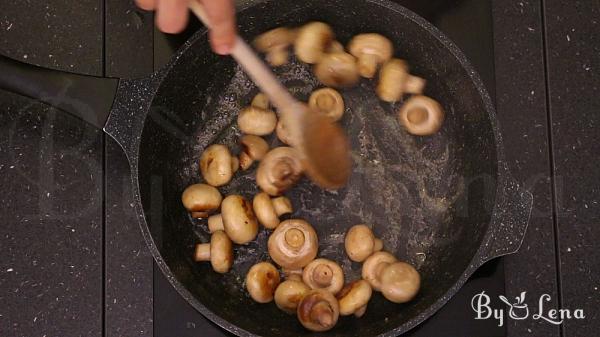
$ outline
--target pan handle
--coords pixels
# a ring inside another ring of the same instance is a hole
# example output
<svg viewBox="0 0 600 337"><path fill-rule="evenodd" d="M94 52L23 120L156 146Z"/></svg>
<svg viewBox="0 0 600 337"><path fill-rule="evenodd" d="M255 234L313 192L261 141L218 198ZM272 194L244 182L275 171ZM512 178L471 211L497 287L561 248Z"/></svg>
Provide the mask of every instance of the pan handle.
<svg viewBox="0 0 600 337"><path fill-rule="evenodd" d="M520 248L524 239L532 210L533 200L532 194L518 183L512 176L506 167L504 177L503 192L499 201L495 207L490 226L493 230L487 241L483 246L482 251L479 255L478 267L490 260L498 257L516 253Z"/></svg>
<svg viewBox="0 0 600 337"><path fill-rule="evenodd" d="M108 117L117 88L118 79L104 78L76 74L43 68L14 60L5 56L0 55L0 88L10 92L35 99L71 114L99 128L103 127Z"/></svg>

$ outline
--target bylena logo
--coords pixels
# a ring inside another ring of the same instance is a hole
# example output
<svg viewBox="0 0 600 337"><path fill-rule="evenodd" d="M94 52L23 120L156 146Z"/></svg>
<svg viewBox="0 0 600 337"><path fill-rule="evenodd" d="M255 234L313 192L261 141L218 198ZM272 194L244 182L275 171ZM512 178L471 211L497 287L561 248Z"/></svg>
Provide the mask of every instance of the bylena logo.
<svg viewBox="0 0 600 337"><path fill-rule="evenodd" d="M581 320L585 319L585 315L583 309L577 309L573 310L567 309L546 309L545 305L551 301L551 296L547 294L540 295L537 310L530 316L530 311L528 306L525 302L526 298L526 292L522 292L520 296L516 297L514 302L509 301L505 296L499 296L500 300L505 303L508 308L508 317L513 320L524 320L530 318L536 320L543 320L551 324L558 325L562 324L565 320L574 319ZM505 322L506 310L503 308L492 308L491 303L491 298L483 291L472 298L471 306L475 313L475 320L481 320L494 319L498 321L498 326L503 326Z"/></svg>

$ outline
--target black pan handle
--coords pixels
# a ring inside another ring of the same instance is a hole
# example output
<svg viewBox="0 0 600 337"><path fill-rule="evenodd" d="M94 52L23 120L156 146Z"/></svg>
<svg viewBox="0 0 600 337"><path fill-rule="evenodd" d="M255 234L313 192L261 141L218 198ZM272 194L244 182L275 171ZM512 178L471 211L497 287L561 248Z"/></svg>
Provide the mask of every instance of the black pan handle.
<svg viewBox="0 0 600 337"><path fill-rule="evenodd" d="M103 78L76 74L43 68L14 60L5 56L0 55L0 88L10 92L32 98L48 104L73 115L99 128L103 128L108 118L117 89L118 79Z"/></svg>

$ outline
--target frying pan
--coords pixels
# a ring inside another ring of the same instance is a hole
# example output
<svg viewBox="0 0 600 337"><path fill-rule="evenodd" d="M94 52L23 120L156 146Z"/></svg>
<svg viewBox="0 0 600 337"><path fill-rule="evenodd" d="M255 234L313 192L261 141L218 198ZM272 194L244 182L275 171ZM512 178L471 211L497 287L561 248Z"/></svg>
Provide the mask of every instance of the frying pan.
<svg viewBox="0 0 600 337"><path fill-rule="evenodd" d="M342 91L347 107L342 123L351 140L354 168L348 186L336 191L324 191L305 180L287 194L296 208L293 217L305 218L316 228L320 241L320 256L338 261L343 267L347 282L360 277L360 264L352 263L346 258L343 247L344 232L353 224L368 223L384 242L385 249L416 266L422 276L422 290L411 303L394 305L375 293L363 318L342 318L333 330L318 335L345 336L394 336L404 333L430 317L454 295L474 271L488 260L517 251L524 237L532 204L532 195L518 185L509 173L504 158L502 141L491 101L478 76L457 47L432 25L403 7L384 0L303 0L251 1L238 14L240 34L248 40L269 29L279 26L296 26L312 20L324 21L332 25L340 41L347 43L354 34L377 31L394 41L396 56L407 60L414 74L428 79L426 94L438 100L446 110L446 121L440 133L427 137L413 137L400 127L394 113L400 105L380 102L374 95L374 81L364 80L355 88ZM224 329L241 336L265 335L306 336L314 334L303 329L293 316L288 316L273 305L255 304L244 291L243 278L252 264L269 259L266 247L268 232L262 229L256 241L236 248L234 269L224 276L213 272L209 264L192 261L194 244L209 241L206 223L189 217L180 202L181 191L190 184L201 182L197 161L204 147L214 143L223 143L235 150L239 132L235 126L236 114L259 91L230 58L217 56L210 51L206 30L196 33L162 70L144 79L103 79L64 73L30 66L5 58L0 59L0 84L2 88L47 102L102 128L120 144L128 158L136 210L142 232L159 267L179 293L197 310ZM278 76L299 99L306 100L311 91L320 86L308 66L294 61L276 70ZM229 185L221 189L223 194L236 193L251 198L257 191L252 172L239 173ZM279 143L274 136L267 139L273 147Z"/></svg>

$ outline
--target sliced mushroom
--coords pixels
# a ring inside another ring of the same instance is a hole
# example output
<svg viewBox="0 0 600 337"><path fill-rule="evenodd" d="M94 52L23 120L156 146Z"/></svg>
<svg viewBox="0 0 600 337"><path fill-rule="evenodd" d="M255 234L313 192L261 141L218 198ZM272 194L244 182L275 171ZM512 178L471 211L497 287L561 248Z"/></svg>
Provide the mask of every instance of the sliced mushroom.
<svg viewBox="0 0 600 337"><path fill-rule="evenodd" d="M382 66L380 73L380 77L378 85L376 89L379 98L385 101L390 102L399 101L405 93L415 94L419 94L423 92L425 84L425 80L416 76L410 75L407 63L403 60L397 59L391 59Z"/></svg>
<svg viewBox="0 0 600 337"><path fill-rule="evenodd" d="M398 113L398 117L401 123L410 134L421 136L431 135L440 130L444 120L444 111L438 102L426 96L418 95L412 97L403 104Z"/></svg>
<svg viewBox="0 0 600 337"><path fill-rule="evenodd" d="M275 112L250 106L240 111L237 121L239 127L242 133L259 136L263 136L271 134L275 129L277 122L277 117Z"/></svg>
<svg viewBox="0 0 600 337"><path fill-rule="evenodd" d="M324 258L320 258L314 260L307 265L306 266L303 271L303 280L306 285L313 289L322 289L330 292L334 294L338 293L343 287L344 283L344 275L341 267L335 262Z"/></svg>
<svg viewBox="0 0 600 337"><path fill-rule="evenodd" d="M285 214L291 213L293 211L291 201L286 197L279 197L271 199L271 198L267 193L261 192L254 197L253 202L253 208L259 222L267 229L274 229L279 225L280 221L279 217Z"/></svg>
<svg viewBox="0 0 600 337"><path fill-rule="evenodd" d="M379 278L381 282L381 291L385 298L395 303L404 303L414 299L420 288L420 275L412 265L404 262L397 262L388 266L381 271Z"/></svg>
<svg viewBox="0 0 600 337"><path fill-rule="evenodd" d="M345 247L348 257L353 261L358 262L362 262L370 256L374 252L379 251L383 248L383 244L381 240L376 238L375 237L371 229L365 225L354 225L347 233L345 237Z"/></svg>
<svg viewBox="0 0 600 337"><path fill-rule="evenodd" d="M277 307L287 313L292 314L296 312L297 307L299 303L302 299L311 289L301 281L296 279L288 279L280 284L276 289L274 297Z"/></svg>
<svg viewBox="0 0 600 337"><path fill-rule="evenodd" d="M251 267L246 276L246 287L251 297L258 303L267 303L272 301L276 290L280 282L280 276L278 270L271 263L265 262L260 262Z"/></svg>
<svg viewBox="0 0 600 337"><path fill-rule="evenodd" d="M300 27L295 42L295 52L298 59L306 63L313 64L319 62L325 50L333 39L334 38L334 34L330 26L321 22L312 22Z"/></svg>
<svg viewBox="0 0 600 337"><path fill-rule="evenodd" d="M333 121L337 121L342 118L345 108L343 99L339 92L331 88L323 88L313 92L309 99L309 107L314 111L320 112L324 114L329 117Z"/></svg>
<svg viewBox="0 0 600 337"><path fill-rule="evenodd" d="M346 286L339 292L337 296L339 303L340 315L345 316L354 314L356 317L360 317L365 313L367 305L372 295L372 289L369 283L364 280L359 280L351 283Z"/></svg>
<svg viewBox="0 0 600 337"><path fill-rule="evenodd" d="M221 207L221 212L223 224L226 233L232 241L238 244L244 244L250 242L257 236L258 230L258 224L250 203L244 197L237 195L230 195L223 200Z"/></svg>
<svg viewBox="0 0 600 337"><path fill-rule="evenodd" d="M325 54L315 66L314 69L315 76L320 80L320 82L328 86L335 87L349 87L355 85L360 79L355 57L345 52Z"/></svg>
<svg viewBox="0 0 600 337"><path fill-rule="evenodd" d="M237 159L234 160L229 150L225 145L215 144L206 148L202 154L200 160L200 168L202 175L207 183L213 186L222 186L228 183L232 179L234 171L234 167L237 171L236 164Z"/></svg>
<svg viewBox="0 0 600 337"><path fill-rule="evenodd" d="M389 39L379 34L373 33L363 34L357 35L349 42L348 51L358 59L358 66L360 75L366 78L373 78L379 66L390 59L393 53L393 46Z"/></svg>
<svg viewBox="0 0 600 337"><path fill-rule="evenodd" d="M219 230L220 230L224 231L224 227L223 223L222 216L221 214L216 214L209 217L208 218L208 228L210 233L213 233Z"/></svg>
<svg viewBox="0 0 600 337"><path fill-rule="evenodd" d="M380 291L381 287L381 279L380 281L381 272L384 268L397 261L397 259L391 254L386 252L380 251L381 252L376 252L366 259L362 267L362 278L370 283L371 287L376 291Z"/></svg>
<svg viewBox="0 0 600 337"><path fill-rule="evenodd" d="M242 170L246 170L256 161L262 160L266 154L269 150L269 146L266 141L262 138L258 136L252 135L244 135L240 140L240 144L242 148L242 151L239 155L239 163Z"/></svg>
<svg viewBox="0 0 600 337"><path fill-rule="evenodd" d="M255 48L261 52L266 53L267 60L271 65L275 67L283 65L288 62L289 55L288 48L294 41L296 35L294 31L288 28L281 27L273 29L258 36L254 41Z"/></svg>
<svg viewBox="0 0 600 337"><path fill-rule="evenodd" d="M321 289L313 289L305 295L299 304L297 310L297 316L301 324L307 329L313 331L326 331L332 329L337 323L339 316L339 307L337 299L329 292Z"/></svg>
<svg viewBox="0 0 600 337"><path fill-rule="evenodd" d="M229 271L233 264L233 246L231 241L224 231L218 230L212 234L210 243L202 244L197 244L195 249L194 260L197 261L210 261L212 266L213 270L219 273L225 273Z"/></svg>
<svg viewBox="0 0 600 337"><path fill-rule="evenodd" d="M261 93L258 93L253 99L251 102L251 106L260 109L266 110L270 110L270 103L268 98L265 94Z"/></svg>
<svg viewBox="0 0 600 337"><path fill-rule="evenodd" d="M268 240L268 248L269 254L275 263L284 268L291 269L298 269L305 266L315 259L318 249L318 240L317 235L313 227L307 222L300 219L291 219L281 222L280 224L271 235Z"/></svg>
<svg viewBox="0 0 600 337"><path fill-rule="evenodd" d="M300 154L295 148L289 147L277 147L268 152L259 165L256 176L256 180L259 187L265 192L273 196L278 196L296 184L301 177L303 172L303 167Z"/></svg>
<svg viewBox="0 0 600 337"><path fill-rule="evenodd" d="M194 184L186 188L182 194L182 203L188 212L192 212L194 217L207 217L209 213L217 209L221 205L222 197L219 191L215 187L205 184Z"/></svg>

